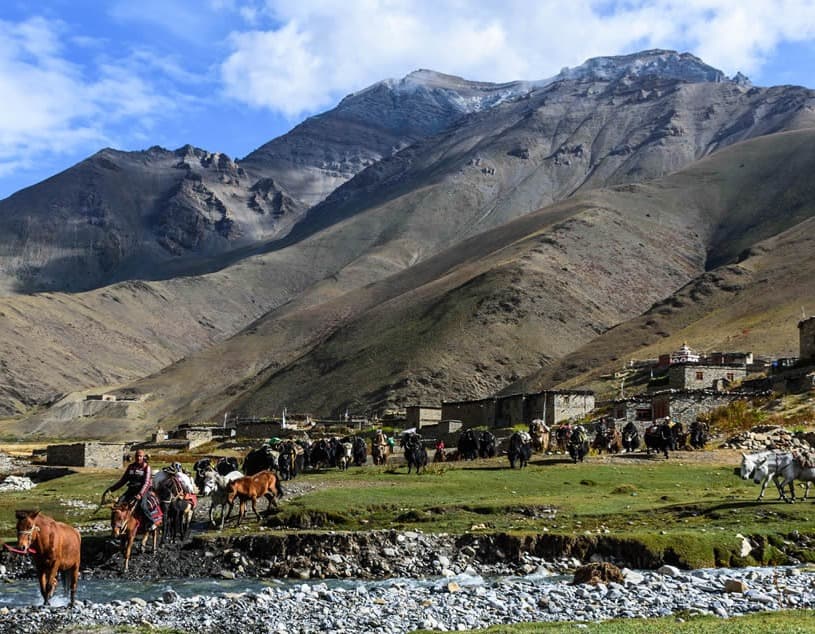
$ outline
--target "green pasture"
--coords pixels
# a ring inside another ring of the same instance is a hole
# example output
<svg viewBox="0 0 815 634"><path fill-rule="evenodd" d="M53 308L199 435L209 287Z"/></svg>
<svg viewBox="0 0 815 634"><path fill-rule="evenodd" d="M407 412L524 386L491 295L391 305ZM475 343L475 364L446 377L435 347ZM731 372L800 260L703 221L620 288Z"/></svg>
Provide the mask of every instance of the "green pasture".
<svg viewBox="0 0 815 634"><path fill-rule="evenodd" d="M573 464L559 457L536 457L526 470L509 470L504 459L433 465L423 475L407 474L405 467L360 467L343 473L333 470L299 476L298 481L317 485L317 489L301 497L284 498L278 512L264 521L277 530L365 530L389 528L451 533L480 532L506 533L522 538L528 535L558 535L599 541L612 539L630 541L659 556L666 553L683 565L693 567L786 562L785 552L803 561L815 561L815 509L811 500L791 505L778 501L775 488L768 488L766 502L756 503L758 487L735 476L732 464L685 464L679 459ZM119 471L75 473L40 484L32 490L0 495L0 536L10 540L14 535L14 509L35 507L57 518L79 525L107 520L107 512L96 508L102 491L118 477ZM748 557L739 557L740 534L749 536L761 544ZM239 528L242 535L258 525L250 521ZM801 535L811 537L812 545L801 545ZM237 533L235 528L227 528L226 535Z"/></svg>

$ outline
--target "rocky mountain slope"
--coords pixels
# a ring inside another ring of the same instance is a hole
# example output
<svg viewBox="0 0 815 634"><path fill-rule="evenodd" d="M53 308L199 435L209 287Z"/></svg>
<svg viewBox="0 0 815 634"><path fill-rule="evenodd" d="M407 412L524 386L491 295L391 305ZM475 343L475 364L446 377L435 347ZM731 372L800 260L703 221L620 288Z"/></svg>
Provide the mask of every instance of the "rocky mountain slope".
<svg viewBox="0 0 815 634"><path fill-rule="evenodd" d="M57 287L72 278L91 286L102 278L157 277L165 281L121 285L80 294L4 298L4 312L31 317L42 341L31 342L21 321L0 323L11 380L0 388L8 412L92 385L129 382L185 356L184 360L129 388L146 396L139 420L120 420L119 431L164 421L200 420L235 408L251 412L287 404L316 410L383 407L418 398L483 396L568 355L607 329L635 317L708 270L733 261L743 249L788 229L804 218L810 196L797 181L756 190L755 183L787 174L788 155L739 140L815 125L814 92L799 87L750 88L741 77L730 80L688 54L652 51L618 58L598 58L543 82L484 85L423 71L398 82L385 82L344 99L333 125L328 112L292 132L291 146L320 166L299 180L282 177L300 154L275 141L237 163L188 148L178 152L104 153L90 159L95 202L77 223L66 204L58 222L71 227L57 263L46 230L33 239L10 239L3 266L8 287ZM35 186L0 203L0 223L25 217L24 195L36 200L82 199L83 179L69 170L47 196ZM266 164L280 173L273 181L284 211L276 220L253 209L243 196ZM711 172L687 170L692 186L668 178L653 192L650 185L629 185L591 193L596 188L658 177L712 154L724 157ZM333 127L337 148L347 139L368 139L351 153L374 163L342 159L328 167L313 141ZM304 214L306 193L330 189L323 167L346 182ZM107 242L98 237L115 225L121 256L102 272ZM740 181L742 156L756 153L754 181ZM62 433L49 422L48 412L29 421L44 433ZM363 122L373 112L369 125L389 129L365 136L348 121ZM102 415L85 420L87 432L113 422ZM235 202L224 216L209 193ZM735 183L753 196L742 199L728 193ZM183 190L172 205L161 192ZM412 144L400 150L396 129ZM235 338L224 340L257 318Z"/></svg>
<svg viewBox="0 0 815 634"><path fill-rule="evenodd" d="M541 389L572 378L574 385L586 385L585 371L603 372L629 355L642 356L644 345L659 350L684 336L713 347L731 347L733 333L742 333L736 347L764 354L791 343L801 296L810 295L815 262L811 253L815 192L806 176L815 166L815 129L762 137L730 147L676 174L654 182L590 191L483 233L395 275L320 303L292 301L266 314L242 333L186 358L154 376L129 385L129 389L147 397L141 410L145 421L199 420L220 417L225 412L308 411L369 411L416 402L438 402L444 398L484 397L502 389ZM72 424L72 429L145 430L149 423L113 417L104 412ZM65 425L47 412L25 423L51 435ZM706 271L711 254L732 252L732 263ZM755 239L757 244L744 252L745 240Z"/></svg>

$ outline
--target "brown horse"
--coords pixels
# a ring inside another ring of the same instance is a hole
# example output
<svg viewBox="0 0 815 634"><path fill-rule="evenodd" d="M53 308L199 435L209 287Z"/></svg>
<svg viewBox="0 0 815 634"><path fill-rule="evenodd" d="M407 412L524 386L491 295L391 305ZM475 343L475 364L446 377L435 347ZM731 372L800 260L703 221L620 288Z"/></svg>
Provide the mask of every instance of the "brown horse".
<svg viewBox="0 0 815 634"><path fill-rule="evenodd" d="M237 524L239 526L245 514L246 500L251 501L252 509L259 521L260 517L256 509L256 500L262 497L266 497L269 503L269 511L273 505L277 507L277 498L282 497L283 493L282 487L275 474L267 469L256 474L236 479L228 484L227 502L232 505L237 497L240 501L239 508L239 515ZM228 519L232 506L227 514Z"/></svg>
<svg viewBox="0 0 815 634"><path fill-rule="evenodd" d="M18 547L26 554L30 554L39 578L40 591L47 606L56 586L56 579L58 572L62 572L67 585L70 581L70 606L74 605L79 574L81 550L81 535L75 528L36 511L16 510Z"/></svg>
<svg viewBox="0 0 815 634"><path fill-rule="evenodd" d="M123 571L127 572L134 542L138 533L142 535L141 547L143 552L147 541L152 532L152 550L154 554L157 549L158 532L158 525L151 531L146 531L144 519L136 512L137 502L117 504L112 507L111 520L112 536L120 540L124 557L124 564Z"/></svg>

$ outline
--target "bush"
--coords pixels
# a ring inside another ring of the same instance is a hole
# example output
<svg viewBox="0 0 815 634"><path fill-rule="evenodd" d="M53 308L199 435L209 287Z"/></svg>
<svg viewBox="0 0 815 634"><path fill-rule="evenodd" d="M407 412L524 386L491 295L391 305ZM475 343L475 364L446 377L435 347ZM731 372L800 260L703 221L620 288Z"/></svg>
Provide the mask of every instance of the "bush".
<svg viewBox="0 0 815 634"><path fill-rule="evenodd" d="M714 409L707 413L699 416L700 420L709 424L711 430L727 433L745 431L765 421L766 414L754 408L748 402L739 400Z"/></svg>

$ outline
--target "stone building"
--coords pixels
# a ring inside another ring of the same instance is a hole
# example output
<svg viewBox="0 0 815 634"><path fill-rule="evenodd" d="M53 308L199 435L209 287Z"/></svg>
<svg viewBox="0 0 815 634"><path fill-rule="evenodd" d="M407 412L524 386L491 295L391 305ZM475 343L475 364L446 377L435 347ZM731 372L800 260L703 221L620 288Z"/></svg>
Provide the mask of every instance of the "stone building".
<svg viewBox="0 0 815 634"><path fill-rule="evenodd" d="M415 405L406 407L406 416L405 423L408 428L413 427L417 429L424 427L438 424L442 419L442 407L432 406Z"/></svg>
<svg viewBox="0 0 815 634"><path fill-rule="evenodd" d="M497 399L494 397L483 399L449 402L443 402L442 407L441 420L458 420L462 422L462 426L466 428L470 427L485 426L490 427L494 426L496 406Z"/></svg>
<svg viewBox="0 0 815 634"><path fill-rule="evenodd" d="M566 420L583 418L595 408L595 392L582 390L548 390L530 394L524 393L469 401L447 402L442 404L442 420L450 419L461 420L464 427L484 426L491 427L509 427L520 424L527 424L535 419L543 419L547 425L551 426Z"/></svg>
<svg viewBox="0 0 815 634"><path fill-rule="evenodd" d="M742 381L746 377L747 371L745 365L706 365L695 363L671 364L667 371L668 379L668 385L669 389L682 390L719 389L738 381Z"/></svg>
<svg viewBox="0 0 815 634"><path fill-rule="evenodd" d="M612 405L612 414L619 429L630 421L634 423L642 434L647 426L660 419L669 418L680 422L686 428L702 414L735 401L751 399L757 395L753 392L723 392L712 390L665 390L649 395L644 395L615 400Z"/></svg>
<svg viewBox="0 0 815 634"><path fill-rule="evenodd" d="M799 335L799 359L810 362L815 362L815 317L811 317L798 323Z"/></svg>
<svg viewBox="0 0 815 634"><path fill-rule="evenodd" d="M80 443L60 445L48 445L46 451L46 463L50 466L74 466L119 469L123 466L125 444L118 443L84 442Z"/></svg>

